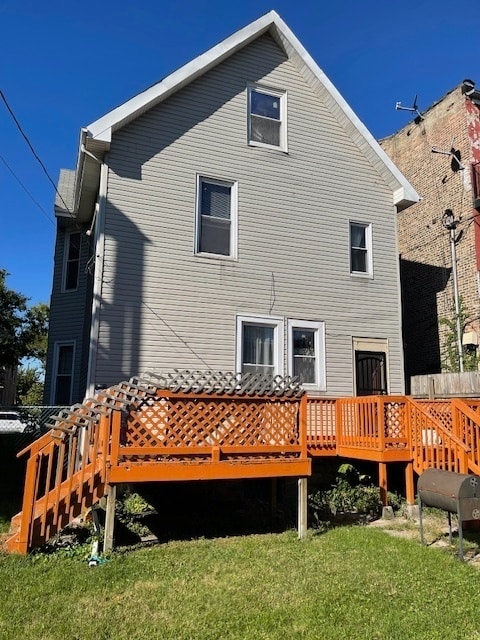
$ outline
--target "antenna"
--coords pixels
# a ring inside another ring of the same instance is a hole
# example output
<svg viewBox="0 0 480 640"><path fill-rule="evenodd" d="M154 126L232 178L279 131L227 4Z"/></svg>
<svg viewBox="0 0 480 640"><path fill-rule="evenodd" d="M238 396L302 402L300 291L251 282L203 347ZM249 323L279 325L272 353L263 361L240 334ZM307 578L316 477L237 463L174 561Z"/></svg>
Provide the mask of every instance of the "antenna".
<svg viewBox="0 0 480 640"><path fill-rule="evenodd" d="M411 112L416 113L417 117L420 121L425 119L423 115L422 115L418 109L417 99L418 95L415 95L412 107L408 107L402 106L401 102L396 102L395 110L402 110Z"/></svg>
<svg viewBox="0 0 480 640"><path fill-rule="evenodd" d="M443 150L433 146L431 150L433 153L450 156L452 158L451 163L451 167L453 171L464 170L465 166L461 161L461 155L460 151L455 149L454 145L455 137L453 137L450 147L450 150Z"/></svg>

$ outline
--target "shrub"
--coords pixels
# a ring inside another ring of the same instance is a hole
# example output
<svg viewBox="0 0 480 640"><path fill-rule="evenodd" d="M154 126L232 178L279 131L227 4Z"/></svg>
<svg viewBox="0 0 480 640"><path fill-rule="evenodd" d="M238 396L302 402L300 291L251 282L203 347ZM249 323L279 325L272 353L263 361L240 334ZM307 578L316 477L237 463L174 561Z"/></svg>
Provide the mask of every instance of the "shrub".
<svg viewBox="0 0 480 640"><path fill-rule="evenodd" d="M336 480L330 489L314 493L309 496L309 503L311 520L315 528L324 528L329 525L332 520L347 514L372 518L378 517L382 510L382 504L379 487L373 485L369 476L359 474L355 467L349 464L344 464L339 467ZM403 500L399 495L388 492L387 496L388 502L397 512L403 505Z"/></svg>

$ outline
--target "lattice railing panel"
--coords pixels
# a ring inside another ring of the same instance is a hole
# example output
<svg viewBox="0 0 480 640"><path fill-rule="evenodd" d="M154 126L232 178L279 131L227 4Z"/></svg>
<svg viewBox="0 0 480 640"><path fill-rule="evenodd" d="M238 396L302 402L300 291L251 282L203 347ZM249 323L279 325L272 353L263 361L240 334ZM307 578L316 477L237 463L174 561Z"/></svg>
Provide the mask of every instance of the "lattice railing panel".
<svg viewBox="0 0 480 640"><path fill-rule="evenodd" d="M442 400L416 400L423 408L426 411L436 420L440 422L445 428L451 431L452 429L452 413L450 400L446 401Z"/></svg>
<svg viewBox="0 0 480 640"><path fill-rule="evenodd" d="M126 446L163 448L228 446L251 447L262 445L299 445L298 415L299 407L298 401L270 401L266 399L230 399L209 397L205 398L190 398L150 398L142 402L128 417L126 431L122 444Z"/></svg>
<svg viewBox="0 0 480 640"><path fill-rule="evenodd" d="M386 444L387 447L392 446L406 445L407 440L406 417L406 407L405 402L401 401L397 402L385 402L384 407L384 417Z"/></svg>

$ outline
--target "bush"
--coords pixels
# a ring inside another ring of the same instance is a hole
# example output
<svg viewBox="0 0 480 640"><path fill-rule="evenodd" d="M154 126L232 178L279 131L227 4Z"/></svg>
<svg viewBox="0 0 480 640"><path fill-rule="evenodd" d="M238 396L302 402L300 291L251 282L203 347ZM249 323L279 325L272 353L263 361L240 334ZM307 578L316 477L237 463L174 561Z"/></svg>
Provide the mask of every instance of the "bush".
<svg viewBox="0 0 480 640"><path fill-rule="evenodd" d="M148 535L150 532L147 526L144 524L143 519L145 516L155 512L154 508L141 496L138 493L132 492L128 486L121 494L117 500L115 509L118 520L127 527L128 530L139 536Z"/></svg>
<svg viewBox="0 0 480 640"><path fill-rule="evenodd" d="M329 525L331 521L341 516L349 515L364 516L368 518L374 518L380 516L382 509L382 503L380 495L380 488L373 485L369 476L359 474L353 465L343 464L338 469L336 481L331 488L325 491L319 491L309 496L309 504L312 524L316 528L324 528ZM388 492L387 497L389 505L393 507L394 511L398 511L403 506L403 500L399 495Z"/></svg>

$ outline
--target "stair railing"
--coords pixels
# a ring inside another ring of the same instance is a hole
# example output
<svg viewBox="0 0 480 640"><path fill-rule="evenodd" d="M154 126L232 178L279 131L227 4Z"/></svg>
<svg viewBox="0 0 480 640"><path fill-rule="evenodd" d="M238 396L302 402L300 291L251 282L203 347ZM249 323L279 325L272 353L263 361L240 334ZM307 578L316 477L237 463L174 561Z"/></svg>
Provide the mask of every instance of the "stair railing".
<svg viewBox="0 0 480 640"><path fill-rule="evenodd" d="M408 404L408 413L410 446L413 456L414 471L418 474L431 467L461 473L468 473L469 452L466 444L440 421L432 416L422 404L410 398Z"/></svg>
<svg viewBox="0 0 480 640"><path fill-rule="evenodd" d="M476 409L479 402L473 401L475 407L469 406L469 402L454 397L451 402L451 408L455 433L464 443L468 451L468 462L469 470L480 475L480 452L479 448L480 440L480 414Z"/></svg>
<svg viewBox="0 0 480 640"><path fill-rule="evenodd" d="M111 416L101 415L98 420L90 419L80 428L58 421L54 428L18 453L18 457L29 454L26 467L25 486L21 513L12 520L13 527L18 526L17 532L6 542L10 552L27 553L29 549L49 539L57 532L77 517L102 496L107 482L108 458L110 442Z"/></svg>

